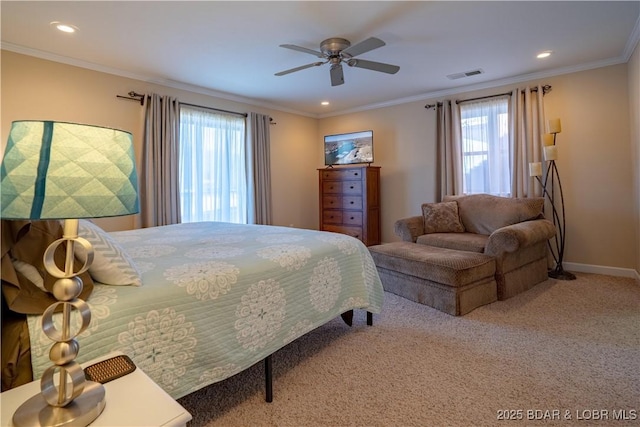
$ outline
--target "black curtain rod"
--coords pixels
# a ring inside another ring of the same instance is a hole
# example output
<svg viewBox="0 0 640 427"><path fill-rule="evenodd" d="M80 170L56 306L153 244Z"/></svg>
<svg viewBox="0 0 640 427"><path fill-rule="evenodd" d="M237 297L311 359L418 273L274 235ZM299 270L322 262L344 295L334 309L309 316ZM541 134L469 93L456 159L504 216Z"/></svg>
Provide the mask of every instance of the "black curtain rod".
<svg viewBox="0 0 640 427"><path fill-rule="evenodd" d="M188 106L198 108L206 109L221 112L237 115L242 116L246 118L248 115L247 113L243 113L227 110L221 109L205 106L198 105L187 103L180 102L180 105Z"/></svg>
<svg viewBox="0 0 640 427"><path fill-rule="evenodd" d="M248 115L247 113L243 113L227 110L193 104L187 103L179 102L180 105L183 105L198 108L227 113L229 114L238 115L246 118ZM137 93L133 91L128 92L128 96L116 95L119 99L120 98L139 101L141 105L144 105L144 99L151 96ZM270 124L275 125L273 118L269 117Z"/></svg>
<svg viewBox="0 0 640 427"><path fill-rule="evenodd" d="M462 100L455 100L456 104L459 104L463 102L475 101L480 100L509 95L513 92L507 92L505 93L498 94L486 96L473 98ZM437 106L441 106L443 102L439 102L436 104L429 104L425 105L425 108L434 108L437 104Z"/></svg>
<svg viewBox="0 0 640 427"><path fill-rule="evenodd" d="M128 96L116 95L118 99L119 98L131 100L134 100L140 102L140 105L144 105L145 94L139 94L133 91L128 92Z"/></svg>
<svg viewBox="0 0 640 427"><path fill-rule="evenodd" d="M199 108L217 111L246 117L249 116L245 113L243 113L215 108L211 107L179 102L180 105L182 105ZM118 98L133 100L139 101L144 106L144 99L150 96L143 94L137 93L133 91L129 91L128 96L117 95Z"/></svg>
<svg viewBox="0 0 640 427"><path fill-rule="evenodd" d="M456 100L456 105L464 102L481 100L486 99L503 96L510 95L513 93L511 92L506 92L504 93L480 97L461 100ZM551 84L542 86L543 94L545 96L552 88ZM439 102L435 104L429 104L425 105L425 108L430 109L442 105L442 102ZM536 92L538 91L537 87L533 87L535 88L531 88L531 92Z"/></svg>
<svg viewBox="0 0 640 427"><path fill-rule="evenodd" d="M513 93L511 92L506 92L504 93L498 94L485 96L461 100L455 100L456 104L458 104L466 102L475 101L499 97L510 95Z"/></svg>
<svg viewBox="0 0 640 427"><path fill-rule="evenodd" d="M437 106L442 106L443 104L442 102L438 102L435 104L429 104L425 105L425 108L430 109L435 108Z"/></svg>
<svg viewBox="0 0 640 427"><path fill-rule="evenodd" d="M247 113L243 113L231 111L229 110L219 109L211 107L197 105L193 104L185 103L180 102L180 105L190 106L192 107L206 109L221 112L237 115L242 116L246 118L248 115ZM277 124L277 123L273 121L273 118L269 117L270 124L273 125Z"/></svg>

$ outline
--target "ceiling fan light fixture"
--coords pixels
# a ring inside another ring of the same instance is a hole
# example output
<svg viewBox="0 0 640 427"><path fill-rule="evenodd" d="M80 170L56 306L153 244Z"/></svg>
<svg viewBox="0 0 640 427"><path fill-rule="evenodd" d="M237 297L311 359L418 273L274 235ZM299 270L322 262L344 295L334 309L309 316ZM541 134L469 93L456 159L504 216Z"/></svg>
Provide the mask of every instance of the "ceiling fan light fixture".
<svg viewBox="0 0 640 427"><path fill-rule="evenodd" d="M552 53L552 51L548 50L549 51L544 51L539 53L537 56L538 59L541 59L549 57Z"/></svg>
<svg viewBox="0 0 640 427"><path fill-rule="evenodd" d="M348 40L341 38L331 38L325 40L321 42L320 46L321 52L328 56L339 55L341 51L351 46L351 44Z"/></svg>

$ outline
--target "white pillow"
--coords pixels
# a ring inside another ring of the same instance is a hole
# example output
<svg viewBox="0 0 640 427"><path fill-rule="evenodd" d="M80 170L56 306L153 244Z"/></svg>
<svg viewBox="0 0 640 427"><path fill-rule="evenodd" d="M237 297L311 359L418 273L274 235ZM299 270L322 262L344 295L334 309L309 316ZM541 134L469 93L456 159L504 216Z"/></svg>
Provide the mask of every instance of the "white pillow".
<svg viewBox="0 0 640 427"><path fill-rule="evenodd" d="M135 264L131 258L120 245L103 230L98 226L87 220L80 219L79 223L78 236L86 239L92 244L94 251L94 258L93 262L89 268L89 273L94 280L101 283L109 285L125 285L142 286L141 275ZM79 245L75 245L76 254L83 263L86 258L86 254L83 248Z"/></svg>
<svg viewBox="0 0 640 427"><path fill-rule="evenodd" d="M43 277L41 273L35 266L14 258L11 258L11 261L15 270L19 272L39 288L45 292L49 292L44 285L44 281Z"/></svg>

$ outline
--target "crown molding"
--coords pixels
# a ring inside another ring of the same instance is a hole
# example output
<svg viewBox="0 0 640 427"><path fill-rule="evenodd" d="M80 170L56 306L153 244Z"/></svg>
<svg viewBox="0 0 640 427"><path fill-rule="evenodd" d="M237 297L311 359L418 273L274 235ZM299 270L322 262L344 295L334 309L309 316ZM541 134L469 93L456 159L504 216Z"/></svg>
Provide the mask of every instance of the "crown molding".
<svg viewBox="0 0 640 427"><path fill-rule="evenodd" d="M205 95L258 107L262 107L289 113L308 117L317 118L317 115L291 109L277 105L260 101L255 99L247 98L224 92L216 91L198 86L171 80L155 78L145 75L105 66L93 63L51 53L5 42L0 42L0 49L55 62L114 75L144 82Z"/></svg>
<svg viewBox="0 0 640 427"><path fill-rule="evenodd" d="M625 58L625 62L628 62L632 55L634 51L637 47L640 41L640 16L639 16L633 29L628 39L623 52L623 58Z"/></svg>
<svg viewBox="0 0 640 427"><path fill-rule="evenodd" d="M5 42L0 43L1 49L56 62L154 84L250 105L317 119L332 117L399 105L414 102L422 102L473 91L487 89L534 80L599 68L628 62L640 39L640 18L639 18L621 56L609 59L522 75L452 88L424 93L408 97L401 98L328 113L317 114L291 109L274 104L261 101L171 80L154 78L147 76L55 54Z"/></svg>
<svg viewBox="0 0 640 427"><path fill-rule="evenodd" d="M525 74L508 78L495 80L469 85L425 93L408 97L383 102L355 108L328 113L318 116L318 118L325 118L348 114L403 104L414 102L423 102L448 96L480 90L487 89L557 76L609 66L628 62L622 57L618 57L589 63L581 64L576 66L564 67L540 72Z"/></svg>

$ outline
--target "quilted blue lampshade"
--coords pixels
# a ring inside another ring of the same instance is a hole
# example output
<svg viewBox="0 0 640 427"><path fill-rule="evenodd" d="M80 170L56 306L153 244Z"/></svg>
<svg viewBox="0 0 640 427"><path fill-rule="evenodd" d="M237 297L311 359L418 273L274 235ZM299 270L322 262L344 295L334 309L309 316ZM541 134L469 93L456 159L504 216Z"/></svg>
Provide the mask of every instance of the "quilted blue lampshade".
<svg viewBox="0 0 640 427"><path fill-rule="evenodd" d="M137 175L131 134L120 130L80 124L48 121L17 121L12 124L0 171L1 219L43 219L92 218L128 215L139 212Z"/></svg>

